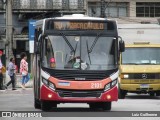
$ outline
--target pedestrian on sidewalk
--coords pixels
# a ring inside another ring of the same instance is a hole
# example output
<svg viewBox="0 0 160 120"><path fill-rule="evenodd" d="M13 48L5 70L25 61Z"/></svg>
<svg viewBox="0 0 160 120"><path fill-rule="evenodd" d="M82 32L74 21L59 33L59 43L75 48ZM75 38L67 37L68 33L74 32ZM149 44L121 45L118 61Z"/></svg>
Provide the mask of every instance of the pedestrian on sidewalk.
<svg viewBox="0 0 160 120"><path fill-rule="evenodd" d="M27 56L26 53L22 52L24 53L21 53L21 57L20 68L20 72L22 75L22 86L21 84L22 89L25 89L25 84L29 81L30 77L29 79L28 68L28 64L26 60L27 60Z"/></svg>
<svg viewBox="0 0 160 120"><path fill-rule="evenodd" d="M14 58L10 58L10 61L8 65L8 75L9 75L11 80L5 85L6 90L7 88L10 84L12 84L12 90L16 90L15 87L15 71L14 73L15 69L15 59Z"/></svg>
<svg viewBox="0 0 160 120"><path fill-rule="evenodd" d="M3 53L0 49L0 90L4 90L5 89L3 85L3 75L6 71L6 69L2 63L1 58L3 54Z"/></svg>
<svg viewBox="0 0 160 120"><path fill-rule="evenodd" d="M3 78L2 69L3 65L1 59L1 57L3 53L0 49L0 90L4 89L3 88Z"/></svg>

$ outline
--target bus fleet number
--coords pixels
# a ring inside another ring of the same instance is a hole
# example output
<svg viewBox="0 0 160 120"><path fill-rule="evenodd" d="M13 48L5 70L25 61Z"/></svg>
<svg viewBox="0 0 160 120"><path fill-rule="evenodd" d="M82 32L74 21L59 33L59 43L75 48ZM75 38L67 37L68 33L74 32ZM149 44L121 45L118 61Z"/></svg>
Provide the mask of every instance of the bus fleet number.
<svg viewBox="0 0 160 120"><path fill-rule="evenodd" d="M91 83L91 88L95 89L96 88L102 88L102 83Z"/></svg>

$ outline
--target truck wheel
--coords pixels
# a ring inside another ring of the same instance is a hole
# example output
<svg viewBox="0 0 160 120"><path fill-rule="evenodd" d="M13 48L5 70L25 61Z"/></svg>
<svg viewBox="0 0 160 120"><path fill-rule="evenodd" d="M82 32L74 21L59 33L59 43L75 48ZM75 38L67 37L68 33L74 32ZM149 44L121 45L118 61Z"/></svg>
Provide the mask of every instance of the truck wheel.
<svg viewBox="0 0 160 120"><path fill-rule="evenodd" d="M153 92L151 92L150 95L152 97L156 94Z"/></svg>
<svg viewBox="0 0 160 120"><path fill-rule="evenodd" d="M112 110L111 109L111 102L106 102L101 104L103 105L101 106L103 110L108 111Z"/></svg>
<svg viewBox="0 0 160 120"><path fill-rule="evenodd" d="M124 99L126 94L124 90L120 89L120 85L118 85L118 98L120 99Z"/></svg>
<svg viewBox="0 0 160 120"><path fill-rule="evenodd" d="M160 91L157 91L156 94L156 96L160 96Z"/></svg>
<svg viewBox="0 0 160 120"><path fill-rule="evenodd" d="M42 101L41 103L41 107L42 111L47 111L51 110L52 107L50 103L46 101Z"/></svg>
<svg viewBox="0 0 160 120"><path fill-rule="evenodd" d="M41 104L39 100L35 98L34 99L34 105L35 109L40 109L41 108Z"/></svg>

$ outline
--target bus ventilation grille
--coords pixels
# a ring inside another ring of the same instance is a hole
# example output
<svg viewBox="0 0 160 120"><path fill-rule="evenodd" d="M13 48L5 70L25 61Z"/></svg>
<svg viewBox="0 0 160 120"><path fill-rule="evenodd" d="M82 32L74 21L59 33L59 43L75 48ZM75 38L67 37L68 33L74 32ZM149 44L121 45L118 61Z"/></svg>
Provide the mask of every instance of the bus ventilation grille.
<svg viewBox="0 0 160 120"><path fill-rule="evenodd" d="M59 90L57 91L60 97L96 97L96 98L101 96L101 93L103 93L103 91L69 91Z"/></svg>

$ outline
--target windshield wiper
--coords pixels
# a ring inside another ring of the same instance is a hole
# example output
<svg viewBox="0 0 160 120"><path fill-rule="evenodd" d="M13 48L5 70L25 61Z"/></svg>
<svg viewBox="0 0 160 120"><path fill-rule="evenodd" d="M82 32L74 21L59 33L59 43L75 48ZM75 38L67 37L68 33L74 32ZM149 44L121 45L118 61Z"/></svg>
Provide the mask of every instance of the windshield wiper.
<svg viewBox="0 0 160 120"><path fill-rule="evenodd" d="M89 50L88 41L87 39L86 43L88 56L90 64L91 64L91 60Z"/></svg>
<svg viewBox="0 0 160 120"><path fill-rule="evenodd" d="M64 39L66 43L67 43L71 50L71 54L73 51L75 56L75 50L66 37L63 33L60 33Z"/></svg>
<svg viewBox="0 0 160 120"><path fill-rule="evenodd" d="M88 52L91 53L98 40L100 36L100 34L98 34L95 39L93 43L94 44L92 44L90 49L88 49Z"/></svg>
<svg viewBox="0 0 160 120"><path fill-rule="evenodd" d="M87 49L88 57L91 65L91 61L90 54L92 51L94 47L97 42L100 35L101 34L98 34L95 39L93 43L90 48L89 50L88 39L86 42Z"/></svg>

